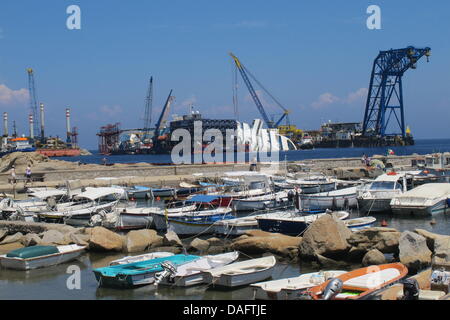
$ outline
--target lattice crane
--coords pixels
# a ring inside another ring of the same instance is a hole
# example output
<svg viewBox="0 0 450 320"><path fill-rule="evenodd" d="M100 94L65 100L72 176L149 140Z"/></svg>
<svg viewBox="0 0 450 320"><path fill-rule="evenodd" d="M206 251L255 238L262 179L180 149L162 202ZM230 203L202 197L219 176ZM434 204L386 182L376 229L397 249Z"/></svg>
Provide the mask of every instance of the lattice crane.
<svg viewBox="0 0 450 320"><path fill-rule="evenodd" d="M370 136L381 137L400 135L404 138L406 137L406 130L404 116L404 106L403 99L402 78L405 72L410 69L416 69L416 65L421 57L426 56L427 62L432 50L428 47L424 48L416 48L411 46L403 49L393 49L386 51L381 51L374 61L372 71L369 88L363 124L363 136ZM388 126L393 114L401 132L388 132Z"/></svg>

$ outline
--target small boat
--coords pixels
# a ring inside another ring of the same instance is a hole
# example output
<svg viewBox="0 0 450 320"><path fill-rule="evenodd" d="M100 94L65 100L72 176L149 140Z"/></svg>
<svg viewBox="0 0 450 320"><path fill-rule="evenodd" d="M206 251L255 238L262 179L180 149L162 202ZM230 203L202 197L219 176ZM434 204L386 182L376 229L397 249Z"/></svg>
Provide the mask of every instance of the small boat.
<svg viewBox="0 0 450 320"><path fill-rule="evenodd" d="M333 278L348 272L346 271L322 271L318 272L309 273L294 277L255 283L250 285L254 293L254 299L259 300L293 300L298 299L299 295L306 289L321 284L331 278Z"/></svg>
<svg viewBox="0 0 450 320"><path fill-rule="evenodd" d="M334 180L324 177L309 177L311 178L299 179L290 179L288 178L284 181L293 188L297 187L302 189L302 194L311 194L323 192L328 192L336 190L336 183ZM279 186L283 186L282 184L278 183Z"/></svg>
<svg viewBox="0 0 450 320"><path fill-rule="evenodd" d="M203 273L203 278L205 283L215 286L230 287L235 287L247 285L270 278L276 263L276 260L274 256L269 256L260 258L247 260L230 264L225 266L212 269Z"/></svg>
<svg viewBox="0 0 450 320"><path fill-rule="evenodd" d="M393 213L399 215L426 216L445 212L449 207L448 200L450 197L450 183L427 183L419 186L398 196L394 197L390 203Z"/></svg>
<svg viewBox="0 0 450 320"><path fill-rule="evenodd" d="M171 256L175 255L174 254L169 252L151 252L153 253L148 253L140 255L132 256L127 256L120 259L118 259L111 261L109 265L111 266L116 265L120 265L134 263L159 258L163 258Z"/></svg>
<svg viewBox="0 0 450 320"><path fill-rule="evenodd" d="M99 219L102 226L109 229L120 230L131 230L136 229L151 228L155 227L154 216L156 213L160 213L164 214L167 209L167 214L169 215L182 212L189 212L197 208L196 204L186 205L182 202L178 202L176 203L172 203L166 208L156 207L140 207L136 206L136 203L132 204L129 203L124 206L118 206L111 212L101 216ZM91 224L94 225L96 224L94 216L91 220Z"/></svg>
<svg viewBox="0 0 450 320"><path fill-rule="evenodd" d="M153 284L155 280L155 275L160 272L164 271L163 263L169 262L176 267L200 258L200 256L179 254L170 256L141 261L125 264L121 264L94 269L93 271L100 286L109 287L128 288L145 285Z"/></svg>
<svg viewBox="0 0 450 320"><path fill-rule="evenodd" d="M252 216L248 216L230 219L220 220L214 223L213 229L215 234L223 235L228 236L236 236L244 234L248 230L259 229L258 224L256 218L257 214Z"/></svg>
<svg viewBox="0 0 450 320"><path fill-rule="evenodd" d="M284 213L284 212L271 213L257 216L256 218L258 223L259 229L269 232L280 233L292 236L297 236L303 233L308 227L312 223L316 220L325 215L330 214L336 218L342 220L346 219L349 215L349 212L345 211L330 211L328 212L313 214Z"/></svg>
<svg viewBox="0 0 450 320"><path fill-rule="evenodd" d="M174 188L153 188L155 189L150 189L150 196L151 198L164 197L174 197L176 194L176 189Z"/></svg>
<svg viewBox="0 0 450 320"><path fill-rule="evenodd" d="M356 191L356 187L349 187L351 188L346 188L327 192L323 192L314 194L301 194L300 196L303 203L303 207L313 209L331 209L335 210L352 208L357 206Z"/></svg>
<svg viewBox="0 0 450 320"><path fill-rule="evenodd" d="M19 270L28 270L52 266L71 261L79 257L84 251L86 247L74 244L70 245L56 246L34 246L13 250L4 255L0 255L0 264L5 268Z"/></svg>
<svg viewBox="0 0 450 320"><path fill-rule="evenodd" d="M168 217L167 220L170 228L178 235L186 235L209 234L214 233L214 224L219 221L236 218L231 208L226 208L220 207L216 209L179 214L174 214ZM161 214L159 214L154 216L162 220L163 218Z"/></svg>
<svg viewBox="0 0 450 320"><path fill-rule="evenodd" d="M304 293L306 297L310 297L314 300L343 300L366 299L380 290L401 280L408 274L408 270L406 266L400 263L390 263L392 264L376 265L358 269L345 273L316 286L307 289Z"/></svg>
<svg viewBox="0 0 450 320"><path fill-rule="evenodd" d="M376 218L371 216L367 216L365 217L361 217L350 219L343 220L344 223L350 230L355 231L371 227L376 222Z"/></svg>
<svg viewBox="0 0 450 320"><path fill-rule="evenodd" d="M51 210L44 212L40 212L37 214L39 221L50 222L62 222L74 226L88 226L92 216L102 211L109 212L118 204L119 200L125 192L125 190L121 188L105 187L99 188L87 187L85 191L74 196L72 201L67 203L57 204L55 211ZM117 200L108 200L112 197Z"/></svg>
<svg viewBox="0 0 450 320"><path fill-rule="evenodd" d="M240 199L235 199L232 201L232 205L235 211L254 211L285 207L293 206L293 201L289 201L288 192L283 190L275 193L271 193L260 196L257 196Z"/></svg>
<svg viewBox="0 0 450 320"><path fill-rule="evenodd" d="M173 286L178 287L186 287L195 285L203 283L204 281L202 272L215 268L221 267L229 264L235 261L239 256L239 252L235 251L226 253L214 255L208 255L204 256L199 259L193 261L180 266L176 269L175 273L168 275L168 277L163 278L160 284Z"/></svg>
<svg viewBox="0 0 450 320"><path fill-rule="evenodd" d="M131 198L138 199L147 199L151 198L151 188L143 186L133 186L128 188L127 187L126 191L129 199L133 199Z"/></svg>

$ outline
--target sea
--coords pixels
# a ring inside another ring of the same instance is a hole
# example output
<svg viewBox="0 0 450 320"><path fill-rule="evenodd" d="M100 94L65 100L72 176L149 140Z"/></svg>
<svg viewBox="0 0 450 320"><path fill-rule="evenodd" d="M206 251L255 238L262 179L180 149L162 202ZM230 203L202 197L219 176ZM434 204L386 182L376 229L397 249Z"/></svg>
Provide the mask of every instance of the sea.
<svg viewBox="0 0 450 320"><path fill-rule="evenodd" d="M253 290L248 286L231 290L224 290L205 285L201 285L183 289L179 288L147 286L134 289L111 289L99 287L92 270L101 267L108 265L110 261L124 256L126 254L117 254L88 252L76 261L47 268L28 271L19 271L0 269L0 300L108 300L112 299L129 300L248 300L253 298ZM382 148L359 148L321 149L290 151L281 154L280 159L290 161L325 158L358 157L364 154L370 156L387 153L388 149L392 149L396 155L427 154L437 152L450 152L450 139L430 139L426 140L417 140L414 146ZM388 226L402 231L420 228L436 233L450 235L450 212L423 218L397 217L390 215L376 215L378 226L383 219ZM271 278L276 279L297 276L302 273L319 271L314 264L301 263L277 263ZM135 163L142 162L168 164L172 162L170 155L112 155L106 157L108 163ZM103 163L104 156L93 150L91 156L57 158L62 160L79 161L85 163ZM79 286L74 286L74 270L78 270L80 278ZM359 212L352 212L351 217L359 216ZM241 259L250 258L245 255L241 255Z"/></svg>
<svg viewBox="0 0 450 320"><path fill-rule="evenodd" d="M450 151L450 139L423 139L415 141L415 145L411 146L389 147L365 148L321 148L306 150L302 150L279 152L279 157L280 161L298 161L310 159L319 159L342 158L360 157L364 154L370 157L374 155L386 155L390 148L397 155L410 155L415 154L422 155L426 154ZM167 154L156 155L148 154L124 155L110 155L106 156L99 153L98 150L88 150L93 154L88 156L68 157L58 157L57 159L62 160L79 162L89 164L103 164L104 158L108 164L119 163L146 163L169 164L173 163L171 155Z"/></svg>

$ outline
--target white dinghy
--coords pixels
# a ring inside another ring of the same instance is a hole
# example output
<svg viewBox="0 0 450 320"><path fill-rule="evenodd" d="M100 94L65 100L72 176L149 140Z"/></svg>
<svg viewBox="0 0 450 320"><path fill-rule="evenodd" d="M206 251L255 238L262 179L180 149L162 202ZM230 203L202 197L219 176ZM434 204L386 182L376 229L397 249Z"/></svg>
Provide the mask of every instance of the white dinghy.
<svg viewBox="0 0 450 320"><path fill-rule="evenodd" d="M203 273L204 282L215 286L232 287L244 286L270 278L276 263L276 260L274 256L261 257L263 258L252 259L240 262L233 263L222 267L215 268Z"/></svg>

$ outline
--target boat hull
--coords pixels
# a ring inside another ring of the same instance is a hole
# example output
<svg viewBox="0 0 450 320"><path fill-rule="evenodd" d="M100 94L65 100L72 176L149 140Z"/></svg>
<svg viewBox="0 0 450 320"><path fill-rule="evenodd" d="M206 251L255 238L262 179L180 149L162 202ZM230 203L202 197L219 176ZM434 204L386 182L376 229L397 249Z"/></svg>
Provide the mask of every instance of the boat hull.
<svg viewBox="0 0 450 320"><path fill-rule="evenodd" d="M259 229L268 232L277 233L281 233L286 235L297 236L305 231L309 224L305 222L301 221L287 221L283 220L271 219L258 218L257 220Z"/></svg>
<svg viewBox="0 0 450 320"><path fill-rule="evenodd" d="M448 210L449 206L446 199L444 199L431 206L399 206L391 205L392 210L393 214L398 215L421 216L429 216L437 214L446 212Z"/></svg>
<svg viewBox="0 0 450 320"><path fill-rule="evenodd" d="M210 284L214 286L225 287L231 288L243 286L268 279L272 277L272 274L274 267L273 265L272 267L266 268L259 271L246 274L238 274L234 275L230 274L224 274L217 276L213 276L209 273L203 273L204 282Z"/></svg>
<svg viewBox="0 0 450 320"><path fill-rule="evenodd" d="M386 212L390 212L391 208L390 203L392 199L357 199L358 203L359 210L362 212L368 212L372 213L376 212L379 213Z"/></svg>
<svg viewBox="0 0 450 320"><path fill-rule="evenodd" d="M115 228L117 230L125 230L142 229L146 229L150 228L154 226L153 215L152 213L120 213L118 222Z"/></svg>

